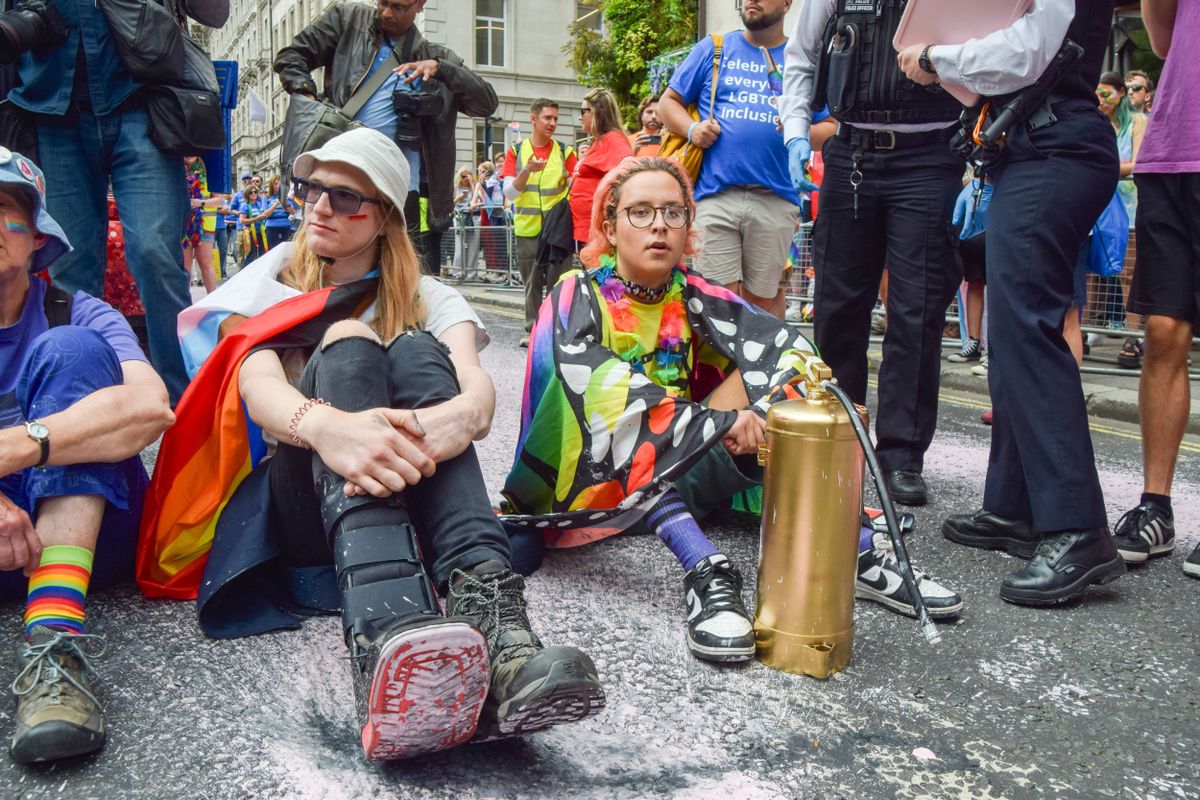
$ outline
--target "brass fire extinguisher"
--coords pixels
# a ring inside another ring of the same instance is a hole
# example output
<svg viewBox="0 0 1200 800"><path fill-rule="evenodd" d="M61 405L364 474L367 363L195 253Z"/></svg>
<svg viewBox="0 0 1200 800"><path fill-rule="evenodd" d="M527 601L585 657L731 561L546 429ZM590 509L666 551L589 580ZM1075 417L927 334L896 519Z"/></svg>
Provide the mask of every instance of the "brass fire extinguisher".
<svg viewBox="0 0 1200 800"><path fill-rule="evenodd" d="M831 378L830 368L814 356L806 363L806 398L773 404L766 418L766 443L760 447L759 461L765 468L755 626L758 658L770 668L824 679L850 664L856 575L864 474L864 455L848 411L839 400L820 385ZM865 419L866 409L858 408Z"/></svg>

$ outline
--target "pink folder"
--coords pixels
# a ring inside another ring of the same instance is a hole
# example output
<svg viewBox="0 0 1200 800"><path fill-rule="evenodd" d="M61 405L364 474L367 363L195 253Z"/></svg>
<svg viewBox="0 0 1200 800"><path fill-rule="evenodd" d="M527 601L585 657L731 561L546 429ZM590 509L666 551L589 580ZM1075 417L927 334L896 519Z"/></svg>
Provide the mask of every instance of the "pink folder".
<svg viewBox="0 0 1200 800"><path fill-rule="evenodd" d="M963 44L969 40L980 38L1009 26L1027 12L1031 5L1031 0L910 0L906 6L893 41L897 53L909 45L921 43L937 45ZM979 95L958 84L942 83L942 87L966 107L972 107L979 101Z"/></svg>

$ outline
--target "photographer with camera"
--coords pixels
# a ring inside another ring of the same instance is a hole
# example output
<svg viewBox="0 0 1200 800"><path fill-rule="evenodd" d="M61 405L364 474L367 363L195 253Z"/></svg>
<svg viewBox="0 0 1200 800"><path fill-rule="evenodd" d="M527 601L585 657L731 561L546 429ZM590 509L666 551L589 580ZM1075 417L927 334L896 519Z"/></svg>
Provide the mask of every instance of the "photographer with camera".
<svg viewBox="0 0 1200 800"><path fill-rule="evenodd" d="M491 86L464 65L463 59L447 48L427 41L415 26L415 18L425 7L425 0L402 2L379 0L374 7L357 1L333 5L276 55L274 67L286 92L316 99L319 93L311 72L325 68L323 100L342 108L360 85L379 69L391 69L392 74L377 88L354 118L396 141L409 162L411 178L404 214L411 237L422 253L425 272L438 274L441 234L449 228L453 217L453 189L456 151L455 128L459 112L485 119L495 111L499 102ZM421 197L427 198L429 231L419 231Z"/></svg>
<svg viewBox="0 0 1200 800"><path fill-rule="evenodd" d="M182 154L161 150L150 136L146 84L133 76L144 53L119 49L122 31L109 20L123 12L97 0L34 0L0 16L0 60L18 53L16 86L7 90L8 115L21 115L24 129L36 131L38 162L45 174L48 211L60 222L75 249L54 263L50 271L54 284L70 292L82 291L94 296L103 295L108 218L107 197L110 181L125 227L127 258L145 308L152 362L164 379L174 403L188 384L175 332L177 314L191 302L180 244L188 210ZM168 32L186 15L207 26L221 27L228 17L229 0L167 0Z"/></svg>

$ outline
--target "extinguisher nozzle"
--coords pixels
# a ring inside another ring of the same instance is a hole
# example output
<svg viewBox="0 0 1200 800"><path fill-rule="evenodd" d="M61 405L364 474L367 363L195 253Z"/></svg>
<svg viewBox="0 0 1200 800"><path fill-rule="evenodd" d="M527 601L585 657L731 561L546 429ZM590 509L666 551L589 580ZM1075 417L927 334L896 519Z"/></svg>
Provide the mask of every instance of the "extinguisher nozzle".
<svg viewBox="0 0 1200 800"><path fill-rule="evenodd" d="M928 643L932 645L940 644L941 640L941 635L933 622L928 622L922 626L922 631Z"/></svg>

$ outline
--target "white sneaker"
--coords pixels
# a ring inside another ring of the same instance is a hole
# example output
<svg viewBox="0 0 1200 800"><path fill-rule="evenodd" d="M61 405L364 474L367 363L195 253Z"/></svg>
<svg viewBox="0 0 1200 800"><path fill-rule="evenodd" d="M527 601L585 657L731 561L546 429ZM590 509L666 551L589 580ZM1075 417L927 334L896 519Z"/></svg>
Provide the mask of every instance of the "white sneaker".
<svg viewBox="0 0 1200 800"><path fill-rule="evenodd" d="M700 561L684 578L685 600L688 611L688 647L696 657L704 660L724 662L748 660L755 655L755 637L752 623L741 598L742 578L739 571L721 554L715 554Z"/></svg>
<svg viewBox="0 0 1200 800"><path fill-rule="evenodd" d="M859 553L856 586L856 597L877 602L892 610L907 616L917 617L916 609L911 595L901 575L890 539L885 533L874 533L872 539L873 547ZM931 619L949 619L958 616L964 605L960 596L923 573L914 566L913 570L917 585Z"/></svg>
<svg viewBox="0 0 1200 800"><path fill-rule="evenodd" d="M971 370L972 374L983 377L988 376L988 354L986 350L981 355L979 363L972 367Z"/></svg>

